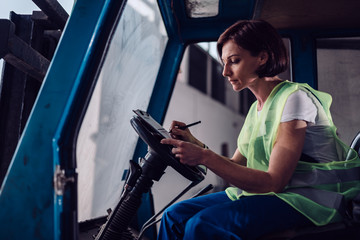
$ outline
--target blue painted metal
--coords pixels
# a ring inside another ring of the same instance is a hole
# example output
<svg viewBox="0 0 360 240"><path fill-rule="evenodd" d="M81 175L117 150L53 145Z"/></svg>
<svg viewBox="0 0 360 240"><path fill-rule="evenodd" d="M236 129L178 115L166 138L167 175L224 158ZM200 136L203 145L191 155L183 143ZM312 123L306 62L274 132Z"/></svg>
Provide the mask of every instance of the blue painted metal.
<svg viewBox="0 0 360 240"><path fill-rule="evenodd" d="M317 87L317 71L316 54L315 39L310 32L292 31L290 36L291 44L292 67L293 79L296 82L307 83L311 86L316 89Z"/></svg>
<svg viewBox="0 0 360 240"><path fill-rule="evenodd" d="M104 17L109 9L110 0L97 1L78 0L71 15L38 97L11 164L1 189L0 202L1 209L0 214L0 234L3 239L60 239L60 215L62 211L62 197L55 194L53 184L54 169L59 163L59 154L57 144L57 139L63 123L69 113L69 106L73 99L78 87L89 57L96 46L97 37L96 32L101 25Z"/></svg>

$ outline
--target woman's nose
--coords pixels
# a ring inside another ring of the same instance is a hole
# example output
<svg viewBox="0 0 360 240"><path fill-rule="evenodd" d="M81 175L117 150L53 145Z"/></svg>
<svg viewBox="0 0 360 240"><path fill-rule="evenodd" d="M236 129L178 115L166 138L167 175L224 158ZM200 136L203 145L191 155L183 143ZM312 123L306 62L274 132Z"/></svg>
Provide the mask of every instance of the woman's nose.
<svg viewBox="0 0 360 240"><path fill-rule="evenodd" d="M230 70L227 64L224 64L222 74L225 78L226 77L230 75Z"/></svg>

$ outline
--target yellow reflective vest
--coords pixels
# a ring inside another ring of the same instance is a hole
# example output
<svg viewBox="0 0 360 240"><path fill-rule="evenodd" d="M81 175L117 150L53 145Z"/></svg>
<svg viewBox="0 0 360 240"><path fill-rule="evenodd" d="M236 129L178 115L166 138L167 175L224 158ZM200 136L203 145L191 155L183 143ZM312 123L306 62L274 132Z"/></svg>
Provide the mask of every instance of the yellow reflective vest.
<svg viewBox="0 0 360 240"><path fill-rule="evenodd" d="M270 156L272 151L281 117L286 101L290 94L300 89L311 93L319 100L327 115L330 125L326 129L335 139L335 143L334 147L337 152L338 160L325 163L319 163L307 162L300 159L293 175L289 183L282 193L264 193L267 195L275 195L293 207L309 219L315 224L319 226L334 222L341 221L345 213L347 203L360 193L360 162L358 154L339 139L329 111L332 99L329 94L315 90L306 84L296 83L284 81L274 88L266 101L259 116L257 110L257 101L252 105L250 109L238 138L238 149L243 156L247 158L247 167L265 171L268 170ZM243 196L255 195L259 194L242 191L234 187L228 187L226 192L230 199L236 200Z"/></svg>

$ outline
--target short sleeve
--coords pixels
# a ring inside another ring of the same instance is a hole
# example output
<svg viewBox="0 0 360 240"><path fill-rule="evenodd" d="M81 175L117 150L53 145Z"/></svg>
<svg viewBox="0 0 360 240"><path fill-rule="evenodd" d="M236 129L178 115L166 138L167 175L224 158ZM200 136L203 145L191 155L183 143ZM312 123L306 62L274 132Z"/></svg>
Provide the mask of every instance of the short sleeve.
<svg viewBox="0 0 360 240"><path fill-rule="evenodd" d="M315 124L315 120L317 115L317 108L312 100L305 91L299 90L290 95L287 100L284 107L283 112L281 119L281 122L286 122L294 120L303 120L309 123L311 123Z"/></svg>

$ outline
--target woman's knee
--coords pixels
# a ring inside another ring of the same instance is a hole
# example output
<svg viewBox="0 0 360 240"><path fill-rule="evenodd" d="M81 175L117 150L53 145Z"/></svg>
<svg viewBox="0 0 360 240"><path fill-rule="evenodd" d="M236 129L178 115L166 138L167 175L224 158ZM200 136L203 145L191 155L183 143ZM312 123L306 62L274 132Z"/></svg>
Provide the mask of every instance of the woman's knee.
<svg viewBox="0 0 360 240"><path fill-rule="evenodd" d="M165 210L162 217L164 221L171 225L181 225L185 222L186 222L189 217L195 213L193 213L189 212L189 209L185 206L183 202L179 202L173 205L172 205Z"/></svg>
<svg viewBox="0 0 360 240"><path fill-rule="evenodd" d="M168 217L171 216L177 216L182 213L183 206L182 202L178 202L180 203L176 203L172 205L167 208L166 209L163 214L163 217L164 215Z"/></svg>

